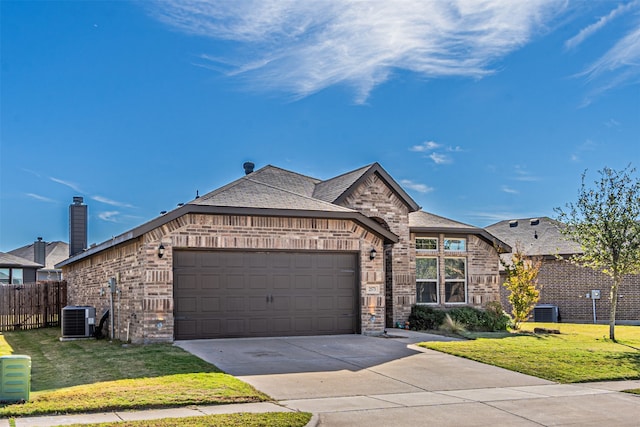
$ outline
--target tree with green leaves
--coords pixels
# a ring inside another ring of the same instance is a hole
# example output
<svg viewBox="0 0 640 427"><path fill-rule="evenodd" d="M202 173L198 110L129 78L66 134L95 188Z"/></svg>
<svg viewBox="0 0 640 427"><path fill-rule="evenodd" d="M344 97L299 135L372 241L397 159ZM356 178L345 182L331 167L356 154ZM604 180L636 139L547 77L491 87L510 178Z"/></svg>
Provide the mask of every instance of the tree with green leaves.
<svg viewBox="0 0 640 427"><path fill-rule="evenodd" d="M609 294L610 307L609 330L610 339L615 341L615 329L618 292L624 276L630 274L640 273L640 180L631 176L637 171L629 165L625 169L618 171L606 167L599 172L601 178L594 182L595 186L588 188L585 183L586 171L582 174L582 184L577 202L566 204L567 212L557 207L558 220L567 225L560 230L567 239L580 244L582 253L573 255L570 260L575 264L601 272L611 277L612 282Z"/></svg>
<svg viewBox="0 0 640 427"><path fill-rule="evenodd" d="M540 297L540 291L538 288L537 277L541 267L541 260L527 257L519 247L518 246L512 256L511 263L500 261L505 269L507 279L503 285L509 292L508 299L512 307L511 313L513 317L513 325L514 329L518 330L522 322L527 320L533 309L538 302Z"/></svg>

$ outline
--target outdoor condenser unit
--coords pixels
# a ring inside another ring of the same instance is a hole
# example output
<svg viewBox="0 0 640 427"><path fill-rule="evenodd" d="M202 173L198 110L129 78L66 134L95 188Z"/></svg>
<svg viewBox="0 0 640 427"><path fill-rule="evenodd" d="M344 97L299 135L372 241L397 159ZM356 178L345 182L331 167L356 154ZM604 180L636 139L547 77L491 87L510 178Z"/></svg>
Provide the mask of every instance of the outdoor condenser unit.
<svg viewBox="0 0 640 427"><path fill-rule="evenodd" d="M62 309L62 338L72 338L91 337L94 332L96 316L96 311L94 307L86 306L67 306Z"/></svg>
<svg viewBox="0 0 640 427"><path fill-rule="evenodd" d="M549 322L558 323L558 308L556 305L546 304L542 304L534 306L534 322Z"/></svg>

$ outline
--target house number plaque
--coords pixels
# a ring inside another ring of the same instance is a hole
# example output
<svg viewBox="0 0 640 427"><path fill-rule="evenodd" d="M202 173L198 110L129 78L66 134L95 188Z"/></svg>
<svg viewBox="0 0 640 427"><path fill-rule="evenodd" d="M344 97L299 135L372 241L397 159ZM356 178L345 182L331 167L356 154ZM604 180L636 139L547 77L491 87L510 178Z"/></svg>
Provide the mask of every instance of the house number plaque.
<svg viewBox="0 0 640 427"><path fill-rule="evenodd" d="M369 295L376 295L380 294L380 289L379 285L367 285L366 288L366 294Z"/></svg>

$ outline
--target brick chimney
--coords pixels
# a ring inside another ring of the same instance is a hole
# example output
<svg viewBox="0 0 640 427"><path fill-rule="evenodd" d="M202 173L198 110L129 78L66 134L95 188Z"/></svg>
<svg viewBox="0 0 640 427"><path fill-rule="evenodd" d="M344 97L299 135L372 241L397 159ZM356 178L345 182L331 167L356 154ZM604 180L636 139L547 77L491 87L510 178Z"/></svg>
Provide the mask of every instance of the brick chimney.
<svg viewBox="0 0 640 427"><path fill-rule="evenodd" d="M72 256L81 252L87 248L87 217L88 219L87 205L83 205L83 197L77 196L73 197L73 203L69 207L69 256Z"/></svg>

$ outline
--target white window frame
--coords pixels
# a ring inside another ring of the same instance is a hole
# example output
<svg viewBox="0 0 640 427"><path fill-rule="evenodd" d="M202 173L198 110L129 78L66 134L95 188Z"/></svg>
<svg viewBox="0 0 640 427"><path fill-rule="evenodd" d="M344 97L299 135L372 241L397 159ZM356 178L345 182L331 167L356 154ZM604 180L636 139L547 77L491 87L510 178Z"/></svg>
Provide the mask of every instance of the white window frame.
<svg viewBox="0 0 640 427"><path fill-rule="evenodd" d="M439 241L438 237L417 237L415 238L416 246L416 251L419 253L437 253L438 251L439 245ZM417 244L418 240L431 240L435 242L435 248L433 249L419 249Z"/></svg>
<svg viewBox="0 0 640 427"><path fill-rule="evenodd" d="M467 239L462 237L445 237L443 241L443 245L444 251L448 253L453 252L466 252L467 250ZM464 242L464 249L460 250L461 249L447 249L447 241L459 241Z"/></svg>
<svg viewBox="0 0 640 427"><path fill-rule="evenodd" d="M439 267L440 261L439 257L435 256L423 256L415 258L418 259L434 259L436 262L436 279L420 279L416 277L416 304L425 305L436 305L440 304L440 293L439 289L440 277ZM417 288L420 283L435 284L435 289L436 301L429 302L417 301Z"/></svg>
<svg viewBox="0 0 640 427"><path fill-rule="evenodd" d="M468 298L468 263L466 257L459 257L449 256L443 258L444 265L443 265L445 273L444 282L444 293L443 297L444 301L444 304L467 304ZM464 264L464 279L447 279L446 274L446 259L456 259L463 260ZM463 283L464 291L464 301L456 301L452 302L447 300L447 283L459 283L461 282Z"/></svg>

